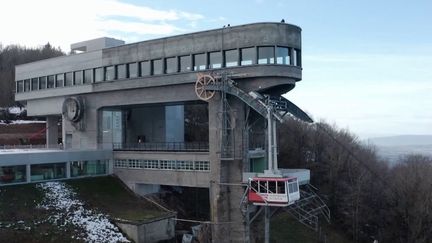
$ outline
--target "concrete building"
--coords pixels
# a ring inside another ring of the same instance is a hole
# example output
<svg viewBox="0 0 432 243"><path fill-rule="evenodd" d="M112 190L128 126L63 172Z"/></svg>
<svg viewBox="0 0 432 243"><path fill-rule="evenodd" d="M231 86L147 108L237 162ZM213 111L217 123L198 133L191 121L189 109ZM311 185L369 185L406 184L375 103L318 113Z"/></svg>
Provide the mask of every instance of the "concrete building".
<svg viewBox="0 0 432 243"><path fill-rule="evenodd" d="M258 94L284 99L279 96L290 91L302 77L301 56L301 28L283 23L255 23L187 34L129 44L125 44L118 40L105 38L73 44L72 49L84 52L16 66L16 100L26 103L28 115L47 117L47 147L57 147L57 122L61 119L63 145L66 150L112 150L112 171L134 191L142 194L157 191L160 185L166 185L209 188L214 242L244 242L248 237L248 230L239 207L245 189L243 184L251 174L264 172L268 157L265 144L269 142L265 133L266 119L247 102ZM212 86L229 79L230 90L227 94ZM202 80L208 88L198 86ZM302 183L308 183L308 173Z"/></svg>

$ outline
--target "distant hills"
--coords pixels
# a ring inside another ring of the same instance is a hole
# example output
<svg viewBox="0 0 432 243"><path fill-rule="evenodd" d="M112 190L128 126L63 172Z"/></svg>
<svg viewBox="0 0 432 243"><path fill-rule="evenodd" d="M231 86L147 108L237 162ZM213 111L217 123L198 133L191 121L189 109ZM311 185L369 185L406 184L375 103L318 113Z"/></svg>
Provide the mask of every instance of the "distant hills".
<svg viewBox="0 0 432 243"><path fill-rule="evenodd" d="M421 154L427 156L432 156L432 135L398 135L400 136L379 137L367 139L369 140L364 141L369 144L373 144L377 147L378 151L378 155L385 159L388 159L391 164L395 163L402 157L406 155L413 154Z"/></svg>

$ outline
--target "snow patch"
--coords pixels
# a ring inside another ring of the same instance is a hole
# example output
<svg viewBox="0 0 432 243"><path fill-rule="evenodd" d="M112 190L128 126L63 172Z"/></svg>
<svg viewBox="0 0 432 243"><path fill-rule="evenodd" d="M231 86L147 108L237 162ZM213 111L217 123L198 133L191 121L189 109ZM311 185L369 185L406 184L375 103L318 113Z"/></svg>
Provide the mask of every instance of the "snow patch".
<svg viewBox="0 0 432 243"><path fill-rule="evenodd" d="M76 193L63 182L47 182L36 185L36 186L45 192L45 197L41 204L37 207L48 210L52 210L56 213L49 218L50 222L63 227L70 225L83 229L86 234L76 236L75 239L81 239L87 242L131 242L126 238L125 238L116 226L109 221L107 216L84 208L84 204L76 198Z"/></svg>

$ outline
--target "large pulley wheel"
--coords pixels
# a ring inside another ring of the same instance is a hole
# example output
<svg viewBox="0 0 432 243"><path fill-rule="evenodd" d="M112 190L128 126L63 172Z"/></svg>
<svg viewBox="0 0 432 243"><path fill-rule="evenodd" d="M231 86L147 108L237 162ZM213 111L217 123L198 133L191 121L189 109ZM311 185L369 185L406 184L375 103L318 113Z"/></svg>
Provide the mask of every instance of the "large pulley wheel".
<svg viewBox="0 0 432 243"><path fill-rule="evenodd" d="M215 79L212 76L208 75L199 75L195 84L195 92L199 99L200 98L202 100L207 101L212 98L215 94L215 90L208 90L205 88L209 85L215 85L216 83Z"/></svg>

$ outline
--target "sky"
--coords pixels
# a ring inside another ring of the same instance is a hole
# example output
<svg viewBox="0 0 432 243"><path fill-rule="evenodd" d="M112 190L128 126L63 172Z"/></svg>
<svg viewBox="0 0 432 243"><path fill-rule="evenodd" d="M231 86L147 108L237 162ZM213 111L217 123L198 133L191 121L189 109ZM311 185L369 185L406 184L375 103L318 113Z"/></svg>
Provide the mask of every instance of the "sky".
<svg viewBox="0 0 432 243"><path fill-rule="evenodd" d="M220 1L200 0L140 0L76 0L72 1L54 0L5 0L0 3L2 11L0 18L0 41L1 45L16 44L35 47L49 43L67 52L71 43L106 36L122 39L129 43L161 37L221 27L226 24L235 25L257 22L278 22L283 19L302 28L303 79L285 96L311 115L316 120L323 120L348 130L362 138L408 134L432 134L432 0L407 1L403 0L367 0L359 1L325 0L286 1L278 0Z"/></svg>

